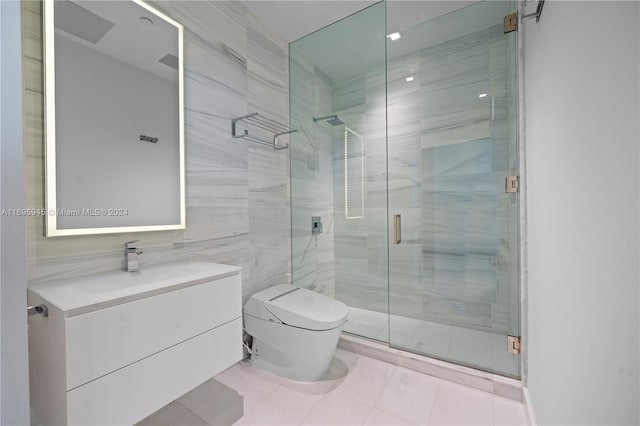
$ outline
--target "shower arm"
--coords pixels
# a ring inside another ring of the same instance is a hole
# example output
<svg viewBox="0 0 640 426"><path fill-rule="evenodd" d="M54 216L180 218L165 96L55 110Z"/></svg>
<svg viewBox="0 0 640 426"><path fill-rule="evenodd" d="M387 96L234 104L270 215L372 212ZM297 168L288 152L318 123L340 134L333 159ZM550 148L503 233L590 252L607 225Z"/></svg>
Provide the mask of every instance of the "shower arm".
<svg viewBox="0 0 640 426"><path fill-rule="evenodd" d="M333 114L333 115L324 116L320 117L313 117L313 121L316 122L325 120L330 119L335 119L337 118L337 114Z"/></svg>

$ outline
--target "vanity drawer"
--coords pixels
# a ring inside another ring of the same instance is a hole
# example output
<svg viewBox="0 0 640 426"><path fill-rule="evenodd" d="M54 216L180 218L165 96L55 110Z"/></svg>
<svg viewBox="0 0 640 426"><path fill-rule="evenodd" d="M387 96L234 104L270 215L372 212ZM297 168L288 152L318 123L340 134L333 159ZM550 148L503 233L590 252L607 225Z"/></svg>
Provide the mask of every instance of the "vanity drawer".
<svg viewBox="0 0 640 426"><path fill-rule="evenodd" d="M239 274L234 276L191 286L85 314L67 318L65 322L66 346L66 389L71 390L88 382L122 368L230 321L241 317L241 279ZM236 338L241 339L241 329Z"/></svg>
<svg viewBox="0 0 640 426"><path fill-rule="evenodd" d="M242 320L239 318L154 355L72 390L67 393L67 425L129 425L139 421L240 360L242 356L241 338L242 334Z"/></svg>

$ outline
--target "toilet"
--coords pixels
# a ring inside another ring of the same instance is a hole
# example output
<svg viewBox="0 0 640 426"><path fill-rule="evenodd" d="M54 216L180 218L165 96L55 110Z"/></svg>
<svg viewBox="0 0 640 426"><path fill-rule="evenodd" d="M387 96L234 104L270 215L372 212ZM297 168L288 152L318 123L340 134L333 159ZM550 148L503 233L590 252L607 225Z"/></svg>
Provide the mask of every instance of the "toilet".
<svg viewBox="0 0 640 426"><path fill-rule="evenodd" d="M314 381L320 379L327 370L335 352L339 337L347 318L348 310L345 304L329 297L301 288L290 285L277 285L253 294L244 306L244 322L247 333L253 337L252 352L252 360L255 366L284 377L302 381Z"/></svg>

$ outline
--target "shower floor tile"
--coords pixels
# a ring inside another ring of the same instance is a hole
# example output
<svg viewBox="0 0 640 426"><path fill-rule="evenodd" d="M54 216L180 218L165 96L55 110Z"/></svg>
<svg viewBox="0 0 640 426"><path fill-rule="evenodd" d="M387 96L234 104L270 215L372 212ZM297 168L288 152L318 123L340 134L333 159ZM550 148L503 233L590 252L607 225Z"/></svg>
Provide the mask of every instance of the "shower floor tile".
<svg viewBox="0 0 640 426"><path fill-rule="evenodd" d="M389 343L394 347L471 366L501 374L517 376L518 372L517 355L507 353L506 335L444 324L436 323L353 307L349 307L348 321L344 328L345 332L378 341Z"/></svg>
<svg viewBox="0 0 640 426"><path fill-rule="evenodd" d="M209 407L220 407L220 394L235 395L235 401L229 401L225 406L242 406L242 410L233 421L238 425L383 425L523 425L527 425L523 404L408 369L379 361L338 348L330 369L323 379L313 383L298 382L276 376L249 365L237 364L181 398L148 417L141 424L150 425L181 426L195 424L230 424L228 415L216 415ZM188 402L198 401L192 408ZM206 411L207 419L200 417Z"/></svg>

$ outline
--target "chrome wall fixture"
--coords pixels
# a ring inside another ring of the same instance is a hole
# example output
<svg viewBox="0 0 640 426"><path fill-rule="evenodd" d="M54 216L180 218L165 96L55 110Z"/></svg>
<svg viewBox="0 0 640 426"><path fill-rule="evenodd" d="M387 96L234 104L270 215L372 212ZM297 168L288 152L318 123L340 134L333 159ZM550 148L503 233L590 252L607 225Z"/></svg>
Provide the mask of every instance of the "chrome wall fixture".
<svg viewBox="0 0 640 426"><path fill-rule="evenodd" d="M233 139L244 139L261 144L270 146L277 150L287 149L290 145L278 145L278 137L298 131L271 119L265 117L256 112L251 114L235 118L231 120L231 131ZM249 133L249 127L255 127L267 132L271 135L272 139L271 141L255 136ZM244 127L240 132L239 127Z"/></svg>
<svg viewBox="0 0 640 426"><path fill-rule="evenodd" d="M321 117L313 117L313 121L316 122L321 121L325 121L333 126L346 124L344 122L344 121L339 118L337 114L332 114L334 115L330 115Z"/></svg>
<svg viewBox="0 0 640 426"><path fill-rule="evenodd" d="M521 18L521 22L523 22L523 23L527 20L534 17L536 18L536 22L539 22L540 18L544 5L545 0L539 0L538 3L537 7L535 12L528 14L523 15ZM525 9L526 7L526 1L525 3Z"/></svg>
<svg viewBox="0 0 640 426"><path fill-rule="evenodd" d="M44 317L48 317L48 307L44 304L40 304L42 305L34 306L28 306L27 309L28 316L38 315L38 314Z"/></svg>

